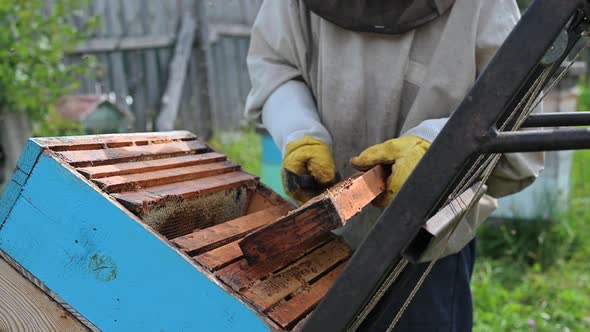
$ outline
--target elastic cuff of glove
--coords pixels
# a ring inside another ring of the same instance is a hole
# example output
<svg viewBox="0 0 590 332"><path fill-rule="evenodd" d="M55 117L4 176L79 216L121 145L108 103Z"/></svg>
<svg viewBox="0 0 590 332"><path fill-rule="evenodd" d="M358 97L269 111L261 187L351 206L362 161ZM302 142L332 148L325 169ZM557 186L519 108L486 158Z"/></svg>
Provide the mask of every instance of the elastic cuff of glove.
<svg viewBox="0 0 590 332"><path fill-rule="evenodd" d="M287 136L285 141L286 143L282 149L281 153L282 153L283 157L285 156L287 145L292 142L304 138L302 137L308 136L319 140L327 144L331 150L332 146L332 140L330 135L319 132L310 132L306 130L298 131L292 133Z"/></svg>

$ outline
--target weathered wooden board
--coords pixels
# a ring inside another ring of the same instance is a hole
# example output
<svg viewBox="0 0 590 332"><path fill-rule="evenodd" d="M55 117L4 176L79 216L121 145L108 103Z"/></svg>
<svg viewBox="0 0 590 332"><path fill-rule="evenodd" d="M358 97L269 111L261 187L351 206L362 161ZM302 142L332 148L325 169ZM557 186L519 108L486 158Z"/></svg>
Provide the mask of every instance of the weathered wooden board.
<svg viewBox="0 0 590 332"><path fill-rule="evenodd" d="M351 253L350 249L339 239L332 234L328 233L308 240L281 254L253 265L248 264L243 257L237 240L204 252L198 251L190 252L187 246L193 245L194 239L187 241L187 237L171 240L184 251L195 256L194 260L202 265L210 271L221 281L230 287L241 297L250 302L282 328L286 330L292 330L320 301L345 265ZM229 240L235 237L226 237L217 232L213 232L211 242ZM236 224L245 219L239 218L228 223ZM219 229L220 224L209 228ZM199 230L202 235L207 233ZM203 236L202 240L208 240Z"/></svg>
<svg viewBox="0 0 590 332"><path fill-rule="evenodd" d="M240 166L228 161L213 163L200 165L174 168L155 171L144 173L124 175L118 175L94 180L93 182L106 192L110 193L115 192L119 192L133 190L191 180L204 178L215 175L223 174L240 170Z"/></svg>
<svg viewBox="0 0 590 332"><path fill-rule="evenodd" d="M135 174L156 171L181 167L185 167L199 165L208 163L225 161L227 158L222 154L215 152L206 153L161 159L133 162L129 162L121 164L89 167L78 168L77 170L88 178L93 179L131 174Z"/></svg>
<svg viewBox="0 0 590 332"><path fill-rule="evenodd" d="M198 153L208 151L208 146L199 141L189 141L185 142L177 142L127 147L111 148L96 150L87 150L65 151L56 152L63 160L75 167L94 166L118 163L122 162L147 160L167 157L171 157Z"/></svg>
<svg viewBox="0 0 590 332"><path fill-rule="evenodd" d="M245 237L239 244L248 262L252 264L258 261L263 260L283 252L303 241L343 226L351 218L358 213L385 189L385 171L381 166L377 166L363 174L349 179L329 189L323 194L315 198L277 221L254 232Z"/></svg>
<svg viewBox="0 0 590 332"><path fill-rule="evenodd" d="M217 192L228 189L243 186L256 186L257 177L243 172L233 172L200 179L188 181L179 184L169 184L149 188L149 190L143 190L132 192L117 193L112 195L124 205L134 212L143 210L146 207L157 205L172 199L188 199L214 192Z"/></svg>
<svg viewBox="0 0 590 332"><path fill-rule="evenodd" d="M250 285L256 281L275 271L285 267L289 264L294 262L320 246L333 239L333 235L325 234L324 235L313 238L303 243L280 255L275 256L269 259L253 265L248 264L246 260L242 259L218 271L215 275L219 278L233 289L238 291Z"/></svg>
<svg viewBox="0 0 590 332"><path fill-rule="evenodd" d="M350 256L350 249L344 244L338 240L334 240L319 248L288 267L280 271L254 283L250 286L239 292L251 301L259 309L265 311L302 287L306 287L310 281L317 277L323 272L339 264Z"/></svg>
<svg viewBox="0 0 590 332"><path fill-rule="evenodd" d="M202 265L211 271L216 271L234 262L242 257L242 253L240 248L238 244L239 240L235 241L220 247L204 253L194 257L195 261Z"/></svg>
<svg viewBox="0 0 590 332"><path fill-rule="evenodd" d="M296 295L288 301L281 303L269 310L268 315L283 328L288 328L307 314L319 303L344 268L346 264L341 264L313 284Z"/></svg>
<svg viewBox="0 0 590 332"><path fill-rule="evenodd" d="M184 86L194 42L196 26L195 20L190 12L185 12L182 17L181 24L174 52L174 56L169 66L168 84L162 97L162 109L158 117L156 126L158 130L173 130L175 126L176 122Z"/></svg>
<svg viewBox="0 0 590 332"><path fill-rule="evenodd" d="M0 258L0 331L89 331L89 329L80 322L62 307L6 262L4 259Z"/></svg>
<svg viewBox="0 0 590 332"><path fill-rule="evenodd" d="M35 138L31 140L44 147L47 147L54 151L63 151L88 150L140 145L146 145L152 143L157 143L192 140L197 139L195 135L186 131L174 131L165 133L138 133L79 136Z"/></svg>
<svg viewBox="0 0 590 332"><path fill-rule="evenodd" d="M192 233L175 239L172 242L191 255L197 255L233 241L252 231L265 225L279 218L288 212L284 207L280 206L257 212L201 230Z"/></svg>

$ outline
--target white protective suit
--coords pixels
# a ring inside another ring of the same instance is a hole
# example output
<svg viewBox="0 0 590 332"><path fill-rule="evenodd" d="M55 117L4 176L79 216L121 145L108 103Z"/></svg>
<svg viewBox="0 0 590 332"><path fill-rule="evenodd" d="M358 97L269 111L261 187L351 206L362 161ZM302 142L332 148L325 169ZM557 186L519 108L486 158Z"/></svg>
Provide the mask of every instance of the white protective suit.
<svg viewBox="0 0 590 332"><path fill-rule="evenodd" d="M436 136L519 19L519 10L514 0L458 0L445 15L415 30L399 35L387 35L355 32L343 29L308 11L301 0L264 0L253 27L248 62L252 86L246 105L246 116L262 121L283 153L288 143L305 135L313 136L331 144L337 169L344 177L354 173L348 160L368 147L402 135L414 135L433 141ZM498 197L517 192L530 184L543 168L543 153L505 155L488 183L490 196ZM474 229L497 207L495 198L486 195L467 218L461 232L454 235L446 254L457 252L475 236ZM344 236L353 247L358 245L379 215L380 210L373 208L367 210L345 227Z"/></svg>

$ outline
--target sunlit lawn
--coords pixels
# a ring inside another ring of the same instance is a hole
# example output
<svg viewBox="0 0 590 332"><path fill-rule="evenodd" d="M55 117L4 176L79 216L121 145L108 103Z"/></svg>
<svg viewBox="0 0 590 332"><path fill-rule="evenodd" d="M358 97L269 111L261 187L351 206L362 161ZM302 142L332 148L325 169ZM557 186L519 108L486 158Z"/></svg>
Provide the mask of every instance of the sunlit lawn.
<svg viewBox="0 0 590 332"><path fill-rule="evenodd" d="M575 154L573 173L573 185L570 202L570 210L548 226L546 222L536 221L537 225L506 225L501 229L488 227L480 231L480 253L472 286L476 311L474 331L590 331L590 171L590 151L580 151ZM511 234L527 238L527 247L514 248L515 242L501 234ZM495 250L500 252L491 252L490 245L484 241L504 241L502 250L498 250L499 246L494 246Z"/></svg>

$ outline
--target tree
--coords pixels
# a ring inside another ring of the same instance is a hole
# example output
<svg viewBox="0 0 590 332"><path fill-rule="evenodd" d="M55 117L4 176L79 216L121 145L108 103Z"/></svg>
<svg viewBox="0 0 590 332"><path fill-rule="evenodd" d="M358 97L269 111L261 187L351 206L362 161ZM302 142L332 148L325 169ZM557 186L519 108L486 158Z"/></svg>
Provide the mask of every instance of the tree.
<svg viewBox="0 0 590 332"><path fill-rule="evenodd" d="M3 180L7 180L15 166L26 140L31 134L31 121L40 130L39 135L59 135L81 133L80 127L76 124L59 118L54 108L57 99L77 88L79 84L77 77L90 74L94 69L94 60L90 57L80 63L69 65L63 63L66 52L74 48L76 44L86 38L87 32L97 23L95 18L90 18L82 29L77 29L68 23L68 17L83 5L82 1L68 0L57 0L51 6L44 0L0 0L0 20L3 24L0 35L0 150L2 154L0 162L0 192L3 186Z"/></svg>
<svg viewBox="0 0 590 332"><path fill-rule="evenodd" d="M82 29L77 29L68 23L68 16L81 7L80 1L68 0L59 0L49 7L45 0L15 0L11 1L0 1L0 21L4 23L0 33L0 101L0 112L26 112L35 123L43 122L50 114L56 100L61 96L77 88L79 84L76 77L88 74L93 70L95 62L89 56L85 61L72 65L64 65L63 60L67 51L71 50L87 36L87 32L96 24L96 19L91 17Z"/></svg>

